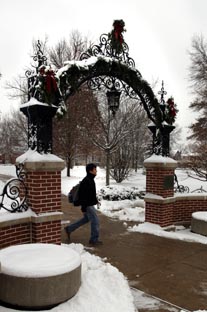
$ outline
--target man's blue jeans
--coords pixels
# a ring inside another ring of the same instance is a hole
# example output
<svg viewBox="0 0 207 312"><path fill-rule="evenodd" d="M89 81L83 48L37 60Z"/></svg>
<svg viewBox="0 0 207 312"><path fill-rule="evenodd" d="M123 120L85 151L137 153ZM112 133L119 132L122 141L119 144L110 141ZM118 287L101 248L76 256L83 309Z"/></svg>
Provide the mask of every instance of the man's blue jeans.
<svg viewBox="0 0 207 312"><path fill-rule="evenodd" d="M95 242L98 240L99 236L99 220L94 206L90 206L86 207L86 212L84 212L84 217L79 220L71 224L66 227L67 232L71 233L81 226L89 222L91 222L91 233L90 242Z"/></svg>

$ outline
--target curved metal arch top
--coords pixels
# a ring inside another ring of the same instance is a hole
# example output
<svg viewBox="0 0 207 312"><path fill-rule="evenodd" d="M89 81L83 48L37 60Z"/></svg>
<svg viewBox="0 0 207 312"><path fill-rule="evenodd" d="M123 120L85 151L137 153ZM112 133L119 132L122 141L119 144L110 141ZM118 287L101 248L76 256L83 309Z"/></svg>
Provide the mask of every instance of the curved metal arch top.
<svg viewBox="0 0 207 312"><path fill-rule="evenodd" d="M80 61L67 62L66 66L59 70L56 75L59 79L59 86L64 99L65 99L86 81L90 89L94 90L98 90L103 86L109 90L113 90L125 93L128 96L140 100L150 120L160 129L164 116L157 99L148 83L143 79L141 74L135 67L135 62L129 55L129 49L124 39L123 35L125 24L123 20L115 20L113 24L113 30L108 34L102 34L100 37L99 44L93 45L85 52L81 54Z"/></svg>
<svg viewBox="0 0 207 312"><path fill-rule="evenodd" d="M59 80L59 87L64 99L65 100L79 88L83 83L87 82L92 89L97 89L103 85L109 90L114 83L117 90L121 90L129 96L133 98L139 98L150 120L159 128L162 122L162 114L159 103L150 86L142 77L140 73L135 69L130 67L126 64L110 57L100 56L92 56L84 60L73 62L67 62L67 64L57 72L56 76Z"/></svg>
<svg viewBox="0 0 207 312"><path fill-rule="evenodd" d="M71 95L77 91L82 84L87 83L91 90L98 90L104 86L106 90L122 92L131 98L139 100L146 112L148 117L153 123L148 127L153 134L153 153L165 156L169 155L169 134L175 127L171 125L174 121L176 112L174 105L173 99L167 101L168 110L171 114L170 117L165 113L164 86L161 90L161 100L159 102L147 81L143 79L142 75L135 67L135 62L129 55L128 50L128 46L124 40L123 35L125 23L121 20L115 20L113 24L114 29L108 34L101 35L99 45L92 45L86 52L82 53L79 61L70 61L66 62L64 67L60 68L56 73L47 65L39 44L37 47L37 56L34 60L38 61L38 65L36 69L36 74L30 72L28 76L28 99L34 98L41 102L49 104L50 108L55 110L64 108L63 102ZM30 121L32 131L36 131L37 122L36 118L38 114L34 114L33 123ZM45 152L50 152L47 141L44 137ZM52 128L48 126L50 137L49 142L52 142ZM37 142L41 142L41 135L37 134ZM41 145L36 143L32 148L37 148Z"/></svg>

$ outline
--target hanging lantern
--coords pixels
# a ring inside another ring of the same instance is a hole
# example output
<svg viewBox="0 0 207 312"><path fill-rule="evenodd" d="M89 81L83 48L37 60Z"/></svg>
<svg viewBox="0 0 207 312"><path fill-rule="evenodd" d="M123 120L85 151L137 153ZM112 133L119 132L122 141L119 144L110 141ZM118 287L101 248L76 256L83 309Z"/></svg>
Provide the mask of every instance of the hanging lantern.
<svg viewBox="0 0 207 312"><path fill-rule="evenodd" d="M109 109L112 111L113 116L115 116L116 113L119 107L119 103L120 97L121 92L114 89L110 90L112 91L107 91L107 96Z"/></svg>

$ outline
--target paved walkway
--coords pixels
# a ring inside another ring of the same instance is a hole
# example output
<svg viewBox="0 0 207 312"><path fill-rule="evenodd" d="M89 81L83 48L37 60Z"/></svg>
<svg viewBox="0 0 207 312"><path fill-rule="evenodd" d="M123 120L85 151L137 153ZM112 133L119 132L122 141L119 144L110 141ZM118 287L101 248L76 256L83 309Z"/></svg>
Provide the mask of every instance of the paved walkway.
<svg viewBox="0 0 207 312"><path fill-rule="evenodd" d="M128 232L122 222L107 217L99 213L101 228L101 238L105 245L88 250L91 252L103 258L107 258L108 262L117 267L128 279L130 285L134 288L173 304L173 306L164 303L157 309L153 309L153 311L180 311L175 306L181 307L189 311L203 309L207 309L207 246L195 243L191 243L158 237L153 235ZM64 219L73 221L81 217L80 209L69 205L66 197L62 196L62 209L64 213ZM85 225L73 233L70 240L75 243L80 243L87 247L90 231L90 227ZM62 241L67 242L66 234L62 230ZM140 312L149 311L151 309L140 309L137 303Z"/></svg>

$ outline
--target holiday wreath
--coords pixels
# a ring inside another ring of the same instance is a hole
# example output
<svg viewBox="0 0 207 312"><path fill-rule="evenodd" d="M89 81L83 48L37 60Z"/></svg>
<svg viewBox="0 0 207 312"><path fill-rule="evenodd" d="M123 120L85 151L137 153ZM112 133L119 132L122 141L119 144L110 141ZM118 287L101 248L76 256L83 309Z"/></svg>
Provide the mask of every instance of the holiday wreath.
<svg viewBox="0 0 207 312"><path fill-rule="evenodd" d="M165 105L165 120L168 124L172 125L175 122L176 116L178 112L177 106L174 102L174 101L173 97L170 97L167 101Z"/></svg>
<svg viewBox="0 0 207 312"><path fill-rule="evenodd" d="M111 39L111 44L112 48L116 51L117 54L119 54L123 52L123 46L124 40L123 35L122 33L127 30L124 29L125 25L125 24L123 20L115 20L113 24L114 29L108 34L110 41Z"/></svg>

